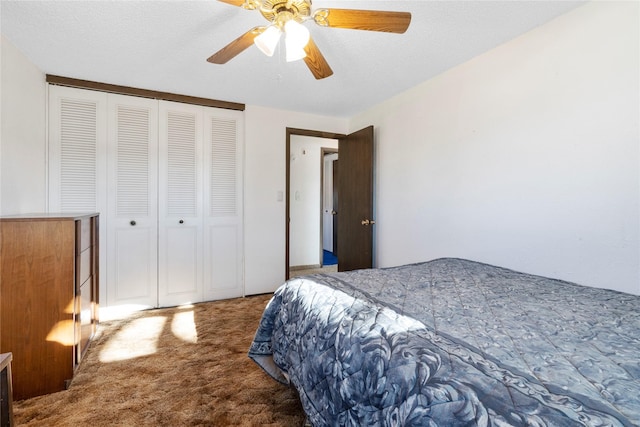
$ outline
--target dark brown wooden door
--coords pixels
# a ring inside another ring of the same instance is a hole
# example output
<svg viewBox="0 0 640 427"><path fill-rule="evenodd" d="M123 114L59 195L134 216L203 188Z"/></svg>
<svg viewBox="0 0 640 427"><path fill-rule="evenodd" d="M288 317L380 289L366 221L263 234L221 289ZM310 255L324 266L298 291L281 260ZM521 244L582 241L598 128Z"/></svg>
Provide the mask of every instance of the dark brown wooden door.
<svg viewBox="0 0 640 427"><path fill-rule="evenodd" d="M339 197L338 188L339 164L337 159L332 162L332 195L333 199L332 222L332 243L333 241L332 251L333 255L337 257L338 255L338 218L337 214Z"/></svg>
<svg viewBox="0 0 640 427"><path fill-rule="evenodd" d="M338 271L346 271L372 267L373 219L373 125L339 139L340 170L338 180L339 193L338 212Z"/></svg>

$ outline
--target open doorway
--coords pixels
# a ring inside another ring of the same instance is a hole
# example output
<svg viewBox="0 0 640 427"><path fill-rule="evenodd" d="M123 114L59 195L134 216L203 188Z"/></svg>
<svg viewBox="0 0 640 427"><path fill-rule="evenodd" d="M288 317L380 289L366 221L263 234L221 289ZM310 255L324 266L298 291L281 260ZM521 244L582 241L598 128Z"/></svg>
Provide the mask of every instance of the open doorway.
<svg viewBox="0 0 640 427"><path fill-rule="evenodd" d="M291 207L296 197L305 198L304 191L296 194L291 187L292 137L298 135L337 140L339 145L340 169L338 183L339 193L338 220L338 271L346 271L369 268L373 266L373 226L376 222L373 217L373 179L374 129L372 125L347 135L288 128L286 130L286 204L285 227L286 233L285 278L290 278L291 246ZM319 257L321 245L317 242L302 250L316 251ZM321 227L320 219L311 221ZM315 233L320 239L321 231ZM319 206L314 212L320 211ZM321 199L318 194L316 200Z"/></svg>
<svg viewBox="0 0 640 427"><path fill-rule="evenodd" d="M345 135L317 131L287 128L286 148L287 154L286 213L286 278L317 271L323 266L325 247L331 246L331 254L335 253L333 245L337 232L333 227L336 210L333 205L333 174L327 176L325 163L333 161L338 155L338 140ZM336 269L336 265L332 264L331 268Z"/></svg>
<svg viewBox="0 0 640 427"><path fill-rule="evenodd" d="M333 205L333 162L338 156L338 140L304 135L292 135L290 143L290 155L289 159L290 173L289 219L289 273L291 277L321 272L337 272L337 259L332 262L334 252L333 243L334 238L333 227L335 209Z"/></svg>

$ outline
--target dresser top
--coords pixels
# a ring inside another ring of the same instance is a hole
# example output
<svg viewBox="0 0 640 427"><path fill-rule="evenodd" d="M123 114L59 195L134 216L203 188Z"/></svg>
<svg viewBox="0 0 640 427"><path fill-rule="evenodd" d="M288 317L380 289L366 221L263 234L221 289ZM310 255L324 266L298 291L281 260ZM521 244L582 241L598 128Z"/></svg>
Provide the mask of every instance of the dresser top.
<svg viewBox="0 0 640 427"><path fill-rule="evenodd" d="M0 216L0 221L33 220L35 219L40 220L70 220L81 219L87 217L97 216L100 214L93 212L94 213L83 212L81 213L30 213L10 215L6 215Z"/></svg>

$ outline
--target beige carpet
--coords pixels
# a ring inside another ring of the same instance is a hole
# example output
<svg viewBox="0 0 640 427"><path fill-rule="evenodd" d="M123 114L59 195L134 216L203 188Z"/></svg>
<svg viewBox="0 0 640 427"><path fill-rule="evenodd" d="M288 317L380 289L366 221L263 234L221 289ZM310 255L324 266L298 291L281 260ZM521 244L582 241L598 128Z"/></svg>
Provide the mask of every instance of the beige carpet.
<svg viewBox="0 0 640 427"><path fill-rule="evenodd" d="M315 268L290 269L289 274L290 272L290 278L298 277L300 276L313 274L337 272L337 265L331 265L327 266Z"/></svg>
<svg viewBox="0 0 640 427"><path fill-rule="evenodd" d="M246 354L263 310L271 295L252 297L198 304L187 307L143 311L123 320L113 320L101 323L97 337L92 343L68 390L40 397L14 402L15 423L20 426L226 426L235 425L258 426L301 426L305 420L296 392L266 375Z"/></svg>

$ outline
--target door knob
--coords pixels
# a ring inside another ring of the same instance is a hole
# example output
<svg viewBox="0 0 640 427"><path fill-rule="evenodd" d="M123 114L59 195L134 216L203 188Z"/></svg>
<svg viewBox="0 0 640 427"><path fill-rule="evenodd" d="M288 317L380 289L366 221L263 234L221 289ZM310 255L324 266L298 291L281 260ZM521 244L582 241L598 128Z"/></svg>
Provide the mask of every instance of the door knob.
<svg viewBox="0 0 640 427"><path fill-rule="evenodd" d="M361 224L364 225L371 225L375 224L375 221L373 220L365 219L361 221Z"/></svg>
<svg viewBox="0 0 640 427"><path fill-rule="evenodd" d="M180 224L183 224L184 222L183 218L182 220L181 218L179 221Z"/></svg>
<svg viewBox="0 0 640 427"><path fill-rule="evenodd" d="M136 221L135 220L131 220L130 223L131 226L135 226L136 225Z"/></svg>
<svg viewBox="0 0 640 427"><path fill-rule="evenodd" d="M332 210L331 213L331 215L337 215L337 212L334 210Z"/></svg>

